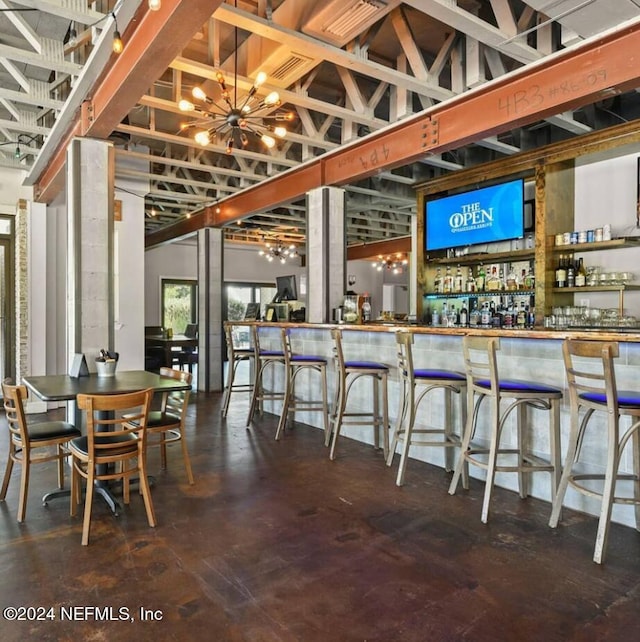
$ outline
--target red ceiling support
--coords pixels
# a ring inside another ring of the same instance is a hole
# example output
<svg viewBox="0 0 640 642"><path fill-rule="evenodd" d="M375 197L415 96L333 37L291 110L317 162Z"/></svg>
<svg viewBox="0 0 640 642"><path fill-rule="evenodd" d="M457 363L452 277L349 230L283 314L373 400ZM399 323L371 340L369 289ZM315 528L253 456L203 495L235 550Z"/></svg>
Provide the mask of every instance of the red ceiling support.
<svg viewBox="0 0 640 642"><path fill-rule="evenodd" d="M35 188L35 192L39 201L51 200L55 195L54 186L62 184L61 178L67 145L74 134L99 138L107 138L154 81L162 75L176 56L180 54L193 36L224 0L163 0L161 11L148 11L144 2L144 12L139 19L134 18L123 36L125 46L121 55L112 57L112 64L102 78L96 78L92 97L84 106L80 115L61 145L57 149L50 164L51 169L38 178Z"/></svg>

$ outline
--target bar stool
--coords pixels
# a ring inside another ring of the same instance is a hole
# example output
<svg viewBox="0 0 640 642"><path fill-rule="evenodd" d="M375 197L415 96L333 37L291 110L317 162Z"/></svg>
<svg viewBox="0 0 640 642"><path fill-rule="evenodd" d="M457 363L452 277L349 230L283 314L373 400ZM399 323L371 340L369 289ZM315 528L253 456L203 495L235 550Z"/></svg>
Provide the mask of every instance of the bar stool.
<svg viewBox="0 0 640 642"><path fill-rule="evenodd" d="M235 383L237 369L241 363L251 362L255 355L253 347L238 347L234 346L233 327L231 324L224 324L225 336L227 351L228 368L221 412L223 417L227 416L230 399L232 392L253 392L253 380L249 383Z"/></svg>
<svg viewBox="0 0 640 642"><path fill-rule="evenodd" d="M566 490L569 485L585 495L601 498L601 507L593 559L597 563L602 563L605 556L613 503L635 504L636 529L640 529L640 392L618 391L613 362L619 355L619 344L612 342L564 340L563 353L570 397L570 433L566 460L561 479L553 504L549 525L553 528L557 527ZM595 412L606 412L607 461L604 474L575 470L588 424ZM619 469L624 449L631 439L634 474L620 474ZM633 480L634 497L627 497L615 493L618 480ZM631 424L625 431L620 431L620 419L623 415L631 417ZM602 491L594 489L588 482L596 480L603 481Z"/></svg>
<svg viewBox="0 0 640 642"><path fill-rule="evenodd" d="M460 426L464 427L466 420L466 396L461 393L466 392L466 376L460 372L438 369L414 369L412 346L414 339L412 332L398 331L396 335L398 369L401 385L399 408L393 443L387 459L387 466L391 465L399 442L403 443L396 483L399 487L403 485L409 449L412 444L430 447L441 447L445 449L445 470L452 471L454 467L453 456L453 448L460 447L463 428L459 432L460 437L454 433L452 407L453 394L459 395L460 405ZM442 427L427 426L416 429L415 424L418 408L429 392L442 389L444 397L444 419ZM416 439L415 435L430 435L432 438ZM416 389L421 390L416 397Z"/></svg>
<svg viewBox="0 0 640 642"><path fill-rule="evenodd" d="M330 419L331 429L327 437L327 446L332 433L333 435L330 452L330 459L334 461L336 445L342 426L346 424L355 425L372 425L374 432L374 446L379 449L379 433L382 432L384 456L386 460L389 450L388 391L388 375L389 367L383 363L364 361L345 361L342 343L342 329L335 328L330 331L334 342L333 348L336 371L336 388L334 405ZM363 377L368 377L372 380L373 392L373 412L366 412L346 411L348 395L354 383ZM382 413L380 413L380 401L382 401Z"/></svg>
<svg viewBox="0 0 640 642"><path fill-rule="evenodd" d="M327 359L321 356L315 356L293 353L291 345L291 336L292 330L288 328L281 328L281 336L284 354L285 372L285 383L284 402L280 419L274 439L279 440L284 430L289 413L294 413L299 410L308 412L319 411L323 412L323 421L326 443L329 437L329 411L327 397ZM304 371L319 372L321 379L320 386L323 399L295 399L295 386L298 376Z"/></svg>
<svg viewBox="0 0 640 642"><path fill-rule="evenodd" d="M462 341L467 382L467 421L460 455L449 490L450 495L455 493L465 461L487 470L481 519L484 524L488 519L490 499L496 472L517 472L520 498L528 497L528 474L539 471L549 472L551 476L551 493L554 497L560 478L561 465L560 458L560 404L563 391L552 386L530 381L499 379L496 351L500 349L500 340L495 337L477 337L465 336ZM527 407L550 411L549 425L550 461L546 461L527 451L528 435ZM477 423L480 406L485 399L490 399L490 439L488 448L472 446L471 442ZM506 421L512 411L517 409L517 448L500 447L500 442ZM501 413L500 406L503 400L509 402ZM508 462L509 456L515 456L516 462Z"/></svg>
<svg viewBox="0 0 640 642"><path fill-rule="evenodd" d="M262 415L264 401L284 400L285 395L284 391L268 391L264 389L263 380L268 369L274 370L276 365L285 365L285 356L282 350L263 349L260 344L260 337L259 326L253 325L251 328L251 341L253 345L254 353L254 374L253 389L249 411L246 423L248 427L253 419L257 406Z"/></svg>

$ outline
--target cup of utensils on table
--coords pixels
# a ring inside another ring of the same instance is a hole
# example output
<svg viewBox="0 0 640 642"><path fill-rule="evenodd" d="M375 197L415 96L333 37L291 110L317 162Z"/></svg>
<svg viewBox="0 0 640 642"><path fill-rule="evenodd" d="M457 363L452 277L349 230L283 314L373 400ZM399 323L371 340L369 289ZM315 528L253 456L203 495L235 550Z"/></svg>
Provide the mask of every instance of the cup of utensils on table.
<svg viewBox="0 0 640 642"><path fill-rule="evenodd" d="M118 352L110 352L102 348L99 355L95 360L97 376L102 377L111 377L115 376L116 368L119 357Z"/></svg>

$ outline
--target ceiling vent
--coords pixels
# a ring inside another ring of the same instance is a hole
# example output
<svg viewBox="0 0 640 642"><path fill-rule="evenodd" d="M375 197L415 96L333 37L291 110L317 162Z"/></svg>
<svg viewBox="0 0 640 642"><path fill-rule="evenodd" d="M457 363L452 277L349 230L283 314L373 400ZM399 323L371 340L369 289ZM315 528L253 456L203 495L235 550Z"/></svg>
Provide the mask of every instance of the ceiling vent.
<svg viewBox="0 0 640 642"><path fill-rule="evenodd" d="M315 15L302 29L306 33L341 47L389 12L392 8L399 4L399 0L346 0L336 0Z"/></svg>
<svg viewBox="0 0 640 642"><path fill-rule="evenodd" d="M380 11L386 4L377 0L356 0L356 2L349 7L342 13L324 25L324 31L339 38L344 38L357 31L366 23L369 18Z"/></svg>

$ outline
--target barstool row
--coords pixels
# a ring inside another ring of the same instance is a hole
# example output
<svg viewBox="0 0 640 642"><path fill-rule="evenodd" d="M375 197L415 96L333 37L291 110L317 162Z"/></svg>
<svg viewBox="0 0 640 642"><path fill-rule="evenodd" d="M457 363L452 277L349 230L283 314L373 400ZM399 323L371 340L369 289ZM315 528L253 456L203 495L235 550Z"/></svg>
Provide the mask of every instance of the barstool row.
<svg viewBox="0 0 640 642"><path fill-rule="evenodd" d="M486 470L485 488L481 514L481 521L487 523L496 472L517 473L520 498L529 496L530 475L536 471L550 474L552 509L549 526L558 526L565 494L569 485L584 494L601 498L601 510L593 560L600 564L604 559L613 503L636 504L636 529L640 528L640 392L616 390L614 359L618 357L618 345L610 342L566 340L562 346L570 400L571 426L564 469L561 462L560 431L560 406L564 392L559 388L535 381L500 378L498 364L499 338L465 336L462 340L465 371L413 367L413 333L401 330L396 333L397 361L400 385L400 396L393 442L389 448L388 388L389 366L381 362L345 360L341 329L331 329L336 376L336 389L331 410L327 400L327 359L320 356L297 354L292 350L291 329L280 328L282 350L265 350L260 347L259 326L252 326L252 349L240 352L229 345L229 370L223 414L227 412L230 394L234 387L236 360L251 358L255 360L253 383L240 389L252 391L247 426L266 400L282 400L283 407L276 435L280 440L290 415L299 410L323 412L325 446L330 446L330 458L335 459L337 441L343 424L372 425L375 448L382 448L387 466L391 465L396 452L400 447L400 461L396 481L398 486L403 485L410 446L415 445L444 448L445 470L454 472L448 492L455 495L461 477L464 489L468 489L468 465ZM608 448L605 473L585 471L579 463L580 451L588 425L597 410L607 414L607 435L599 435ZM549 458L545 459L530 450L532 423L527 418L532 411L548 414ZM372 411L348 410L348 397L353 385L364 377L372 382L373 406ZM443 391L443 415L441 425L415 427L418 412L428 413L425 400L430 400L437 391ZM305 370L320 375L320 400L300 399L295 396L296 379ZM266 391L263 386L266 369L278 365L285 367L285 385L283 391ZM488 443L476 443L474 439L482 408L486 408L489 431ZM633 474L621 475L619 469L623 451L627 446L632 450ZM513 412L515 416L515 444L505 445L505 426ZM626 495L617 492L616 481L632 480L632 492ZM620 427L621 416L631 416L631 425L623 431ZM457 395L460 408L454 413L454 399ZM602 483L603 489L593 488L596 481ZM232 333L227 331L227 341L232 343Z"/></svg>

